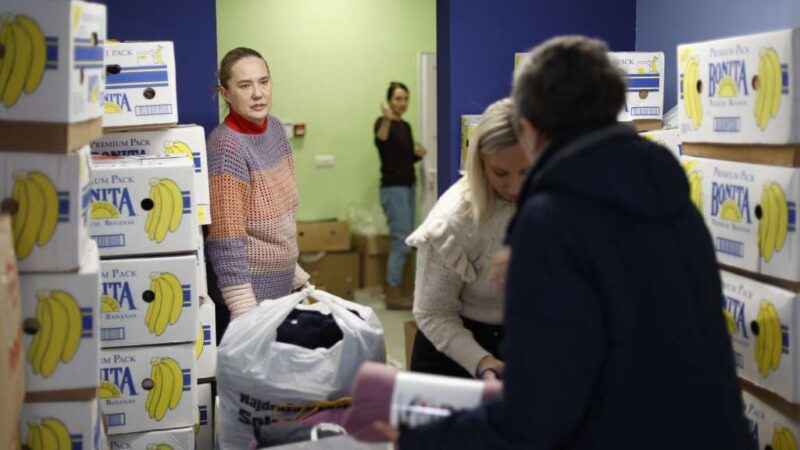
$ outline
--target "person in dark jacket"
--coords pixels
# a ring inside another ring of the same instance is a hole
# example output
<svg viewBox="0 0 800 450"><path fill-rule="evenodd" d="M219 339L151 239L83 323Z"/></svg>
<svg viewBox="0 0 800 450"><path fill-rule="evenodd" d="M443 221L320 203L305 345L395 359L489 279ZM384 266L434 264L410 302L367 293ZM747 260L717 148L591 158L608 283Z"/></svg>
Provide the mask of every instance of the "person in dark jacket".
<svg viewBox="0 0 800 450"><path fill-rule="evenodd" d="M638 137L632 128L614 122L624 100L625 83L606 56L607 48L603 42L582 37L559 37L546 42L527 55L515 74L513 95L520 125L520 143L536 163L521 194L518 212L509 229L511 256L506 285L504 394L503 398L426 426L403 432L398 440L399 449L670 449L735 450L751 448L731 348L720 305L721 283L711 239L698 210L690 203L687 180L680 166L666 149ZM378 424L387 436L397 438L395 431Z"/></svg>

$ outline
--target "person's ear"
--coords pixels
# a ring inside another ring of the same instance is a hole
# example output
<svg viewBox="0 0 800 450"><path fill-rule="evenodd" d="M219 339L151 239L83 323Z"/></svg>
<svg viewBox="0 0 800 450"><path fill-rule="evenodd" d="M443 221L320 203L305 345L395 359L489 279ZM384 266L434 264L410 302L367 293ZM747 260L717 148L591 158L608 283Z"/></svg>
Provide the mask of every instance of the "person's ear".
<svg viewBox="0 0 800 450"><path fill-rule="evenodd" d="M228 96L229 95L227 90L224 85L220 85L219 88L219 93L227 103L230 103Z"/></svg>

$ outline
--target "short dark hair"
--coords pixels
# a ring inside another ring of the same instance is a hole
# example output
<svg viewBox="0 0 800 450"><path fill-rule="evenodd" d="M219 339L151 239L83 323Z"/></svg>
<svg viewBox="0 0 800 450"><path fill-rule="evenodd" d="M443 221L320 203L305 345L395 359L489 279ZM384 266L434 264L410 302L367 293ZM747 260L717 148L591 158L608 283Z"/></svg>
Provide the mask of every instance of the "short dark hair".
<svg viewBox="0 0 800 450"><path fill-rule="evenodd" d="M560 140L576 132L615 122L625 102L626 85L621 70L613 64L607 54L608 48L603 41L582 36L563 36L550 39L531 50L523 59L515 72L512 94L518 116L528 119L548 140Z"/></svg>
<svg viewBox="0 0 800 450"><path fill-rule="evenodd" d="M391 100L395 90L399 88L403 90L408 94L409 94L409 90L405 84L401 82L399 82L393 81L392 83L391 81L387 92L387 101Z"/></svg>

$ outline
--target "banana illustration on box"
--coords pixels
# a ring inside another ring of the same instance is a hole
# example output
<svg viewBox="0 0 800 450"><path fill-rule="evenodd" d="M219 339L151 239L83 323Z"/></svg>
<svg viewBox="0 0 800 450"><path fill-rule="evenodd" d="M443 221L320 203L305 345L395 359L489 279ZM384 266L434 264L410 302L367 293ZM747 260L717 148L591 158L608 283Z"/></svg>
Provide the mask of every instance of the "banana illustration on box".
<svg viewBox="0 0 800 450"><path fill-rule="evenodd" d="M101 312L106 313L120 312L121 309L118 301L112 297L108 295L101 295Z"/></svg>
<svg viewBox="0 0 800 450"><path fill-rule="evenodd" d="M103 399L117 398L121 396L121 392L117 386L113 383L105 380L101 380L99 386L98 390L100 398Z"/></svg>
<svg viewBox="0 0 800 450"><path fill-rule="evenodd" d="M30 17L23 15L17 15L12 18L10 14L4 14L0 20L0 45L4 50L0 60L0 98L7 109L14 106L22 93L31 94L37 89L42 80L47 62L47 47L44 34L38 23Z"/></svg>
<svg viewBox="0 0 800 450"><path fill-rule="evenodd" d="M690 57L687 61L684 69L682 87L683 100L685 109L695 128L699 128L702 121L703 109L698 89L699 73L699 63L697 57Z"/></svg>
<svg viewBox="0 0 800 450"><path fill-rule="evenodd" d="M703 178L701 172L697 170L692 170L688 176L690 188L690 197L691 201L702 214L703 209L702 206L702 182Z"/></svg>
<svg viewBox="0 0 800 450"><path fill-rule="evenodd" d="M775 252L780 252L783 248L786 238L789 225L789 217L788 206L785 194L780 184L772 181L767 181L763 187L761 201L761 216L759 224L759 233L758 237L759 249L762 257L767 263L771 260Z"/></svg>
<svg viewBox="0 0 800 450"><path fill-rule="evenodd" d="M771 443L772 450L798 450L797 442L794 436L788 428L776 425L774 428Z"/></svg>
<svg viewBox="0 0 800 450"><path fill-rule="evenodd" d="M159 444L151 444L147 445L146 450L173 450L173 447L167 444L161 443Z"/></svg>
<svg viewBox="0 0 800 450"><path fill-rule="evenodd" d="M186 156L193 160L194 156L192 151L187 144L181 141L176 141L172 142L168 142L164 143L164 154L181 154Z"/></svg>
<svg viewBox="0 0 800 450"><path fill-rule="evenodd" d="M43 246L47 244L52 237L58 223L59 213L59 195L52 181L46 174L36 171L25 173L14 173L13 199L17 202L18 208L13 218L13 229L16 255L21 260L25 259L31 252L36 244Z"/></svg>
<svg viewBox="0 0 800 450"><path fill-rule="evenodd" d="M781 103L781 98L783 89L782 68L779 57L775 49L770 47L762 50L759 54L759 58L758 81L755 86L756 92L756 102L754 111L756 119L756 124L762 132L767 128L770 118L774 118L778 113Z"/></svg>
<svg viewBox="0 0 800 450"><path fill-rule="evenodd" d="M167 324L174 325L180 317L183 307L183 289L181 283L175 275L167 272L153 273L150 275L151 281L150 290L155 294L155 298L148 306L145 322L150 332L158 336L162 335L166 329Z"/></svg>
<svg viewBox="0 0 800 450"><path fill-rule="evenodd" d="M782 326L775 306L769 301L762 300L760 303L756 321L753 331L756 336L755 351L755 360L757 365L758 371L764 378L768 378L770 373L778 369L780 365L783 349L783 335Z"/></svg>
<svg viewBox="0 0 800 450"><path fill-rule="evenodd" d="M183 195L178 185L172 180L168 178L155 178L150 180L150 198L153 203L153 207L148 213L145 225L145 229L150 240L160 243L164 241L168 232L174 232L179 228L184 211Z"/></svg>
<svg viewBox="0 0 800 450"><path fill-rule="evenodd" d="M727 328L729 332L732 336L737 336L739 333L739 329L731 312L726 309L723 309L723 315L726 321Z"/></svg>
<svg viewBox="0 0 800 450"><path fill-rule="evenodd" d="M76 352L80 343L82 332L82 315L77 301L68 292L57 290L48 292L44 291L37 292L37 298L36 319L39 324L39 331L35 334L28 352L27 358L32 367L34 374L39 374L46 378L51 376L60 362L65 364L69 363Z"/></svg>
<svg viewBox="0 0 800 450"><path fill-rule="evenodd" d="M51 418L43 418L41 419L30 419L27 423L28 427L27 442L27 447L31 450L72 450L72 439L69 431L65 425L57 419Z"/></svg>
<svg viewBox="0 0 800 450"><path fill-rule="evenodd" d="M119 218L120 214L118 209L111 203L106 201L99 200L91 202L90 211L90 217L93 219L100 219Z"/></svg>
<svg viewBox="0 0 800 450"><path fill-rule="evenodd" d="M195 360L199 360L202 354L204 347L204 331L201 323L198 322L198 333L195 342Z"/></svg>
<svg viewBox="0 0 800 450"><path fill-rule="evenodd" d="M148 394L145 408L151 418L160 421L164 418L168 409L173 410L179 405L183 391L184 385L183 373L178 363L173 358L153 358L151 361L151 378L153 383L153 387Z"/></svg>

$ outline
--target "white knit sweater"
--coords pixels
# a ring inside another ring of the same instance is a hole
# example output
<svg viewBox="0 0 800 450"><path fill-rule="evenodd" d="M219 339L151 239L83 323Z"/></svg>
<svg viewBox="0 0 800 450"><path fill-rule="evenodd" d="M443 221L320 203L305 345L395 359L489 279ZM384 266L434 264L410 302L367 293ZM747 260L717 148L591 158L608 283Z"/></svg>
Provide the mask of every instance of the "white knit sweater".
<svg viewBox="0 0 800 450"><path fill-rule="evenodd" d="M487 324L498 325L502 323L503 313L503 301L501 296L495 294L489 279L489 271L492 258L502 247L506 227L515 211L515 204L502 200L497 200L489 220L477 225L470 214L469 205L465 198L466 180L462 178L442 195L421 226L405 241L409 245L418 248L416 280L413 313L420 329L438 350L466 369L470 374L475 374L479 361L490 353L476 342L470 331L465 328L460 316Z"/></svg>

